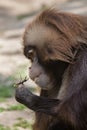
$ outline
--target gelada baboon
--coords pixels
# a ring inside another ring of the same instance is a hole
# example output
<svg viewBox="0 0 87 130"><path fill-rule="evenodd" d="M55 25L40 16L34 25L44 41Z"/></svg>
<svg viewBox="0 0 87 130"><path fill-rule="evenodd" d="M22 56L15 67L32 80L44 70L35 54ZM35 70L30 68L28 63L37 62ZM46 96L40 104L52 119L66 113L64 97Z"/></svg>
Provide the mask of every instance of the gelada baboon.
<svg viewBox="0 0 87 130"><path fill-rule="evenodd" d="M44 11L38 16L36 18L32 23L28 25L25 31L23 39L24 50L24 54L27 58L31 60L32 64L30 68L29 69L30 77L37 85L41 87L41 91L40 96L38 96L30 92L29 89L24 86L24 84L18 86L16 90L16 100L21 103L25 105L36 113L36 121L33 127L34 130L87 130L87 17L85 16L81 16L74 14L61 12L54 9L53 10L47 9L49 10Z"/></svg>

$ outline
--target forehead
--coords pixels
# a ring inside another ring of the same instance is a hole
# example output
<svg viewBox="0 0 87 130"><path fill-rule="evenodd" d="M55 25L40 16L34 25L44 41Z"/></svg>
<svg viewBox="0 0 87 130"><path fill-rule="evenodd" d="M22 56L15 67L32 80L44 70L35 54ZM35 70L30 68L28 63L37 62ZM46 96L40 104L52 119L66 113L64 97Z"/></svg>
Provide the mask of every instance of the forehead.
<svg viewBox="0 0 87 130"><path fill-rule="evenodd" d="M47 40L49 42L53 40L54 41L58 36L56 32L54 30L47 26L43 24L33 24L33 25L28 27L26 31L25 29L24 40L24 44L25 46L28 45L34 46L33 45L41 46L46 42L47 44Z"/></svg>

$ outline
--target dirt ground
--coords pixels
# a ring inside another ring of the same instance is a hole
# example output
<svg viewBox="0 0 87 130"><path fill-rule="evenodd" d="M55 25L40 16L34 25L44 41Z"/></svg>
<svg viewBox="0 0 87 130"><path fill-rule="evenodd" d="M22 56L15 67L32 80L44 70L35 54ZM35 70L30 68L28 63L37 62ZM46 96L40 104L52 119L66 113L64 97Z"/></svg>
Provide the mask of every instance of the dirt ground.
<svg viewBox="0 0 87 130"><path fill-rule="evenodd" d="M39 12L43 9L49 7L55 7L60 9L61 10L67 11L80 14L85 15L87 14L87 0L47 0L6 0L0 0L0 81L4 83L4 79L13 74L17 69L19 67L22 65L26 65L28 68L28 64L30 64L30 62L23 56L22 51L22 35L26 24L32 21L32 20L36 15ZM26 109L22 111L8 111L10 112L5 111L1 113L0 114L0 124L2 124L8 126L12 126L16 121L16 119L20 117L25 119L31 122L33 121L33 112L27 109ZM12 99L7 99L7 101L0 103L0 107L6 107L9 105L14 104L18 104L13 97ZM18 128L18 130L23 130L23 128ZM30 84L33 84L31 81ZM19 2L21 1L21 3ZM28 73L27 71L26 73Z"/></svg>

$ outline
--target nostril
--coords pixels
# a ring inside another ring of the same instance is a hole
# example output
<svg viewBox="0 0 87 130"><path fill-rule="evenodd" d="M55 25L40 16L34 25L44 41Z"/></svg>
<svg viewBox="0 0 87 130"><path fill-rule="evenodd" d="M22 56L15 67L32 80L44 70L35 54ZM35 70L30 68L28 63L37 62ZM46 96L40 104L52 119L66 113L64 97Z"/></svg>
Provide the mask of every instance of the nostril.
<svg viewBox="0 0 87 130"><path fill-rule="evenodd" d="M31 69L31 67L28 68Z"/></svg>

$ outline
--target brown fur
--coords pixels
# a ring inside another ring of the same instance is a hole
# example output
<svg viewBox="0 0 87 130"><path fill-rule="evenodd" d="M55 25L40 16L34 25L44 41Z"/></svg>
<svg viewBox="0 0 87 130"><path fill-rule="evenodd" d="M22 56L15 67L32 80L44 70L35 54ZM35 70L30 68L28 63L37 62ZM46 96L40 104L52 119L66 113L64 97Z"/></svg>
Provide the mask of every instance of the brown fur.
<svg viewBox="0 0 87 130"><path fill-rule="evenodd" d="M87 20L87 18L86 17L80 16L79 15L70 14L70 13L59 12L55 10L47 10L43 12L32 23L28 25L27 29L26 30L24 35L24 45L32 44L35 45L36 44L38 45L38 44L41 44L42 48L40 48L40 50L43 49L43 54L42 53L39 53L42 54L42 58L47 61L49 61L49 58L53 60L58 60L59 59L67 62L69 62L69 63L73 61L74 58L78 47L80 47L80 45L84 43L87 44L87 23L86 20ZM53 48L53 51L54 53L50 54L47 52L46 48L47 49L47 47L45 48L45 41L48 42L48 49L49 49L49 46L52 46L51 48ZM73 47L76 48L76 51L72 52L72 49ZM35 40L33 42L32 39L34 39L35 36ZM29 39L29 40L25 41L25 39ZM43 42L44 41L44 43L41 44L41 42ZM32 35L33 38L31 38L31 35ZM44 55L48 57L44 57ZM35 33L35 30L36 30L36 33ZM45 49L43 49L43 47L44 47ZM45 35L45 37L43 35ZM26 38L26 36L28 37ZM37 37L36 34L37 34ZM30 41L30 43L29 42Z"/></svg>
<svg viewBox="0 0 87 130"><path fill-rule="evenodd" d="M83 16L76 15L74 14L61 12L56 10L47 10L43 12L32 22L32 23L28 25L25 31L24 36L24 46L31 45L35 46L37 43L37 47L38 51L41 55L40 55L42 60L45 62L49 62L49 60L61 60L66 62L73 63L75 59L75 57L79 49L80 48L81 48L83 44L87 44L87 18ZM49 122L53 119L51 117L44 114L37 113L36 116L36 122L34 126L34 130L47 130ZM71 116L72 118L68 120L72 120L71 121L73 125L74 124L74 120L72 115ZM49 50L49 47L50 46L53 50ZM68 115L65 115L65 119L67 116L67 120L68 119ZM48 90L48 94L50 98L49 92L50 93ZM46 41L46 45L45 47L45 43ZM44 96L44 94L41 95ZM48 50L50 51L49 53ZM64 115L64 110L63 113ZM36 33L35 31L36 29ZM68 109L67 107L66 109Z"/></svg>

